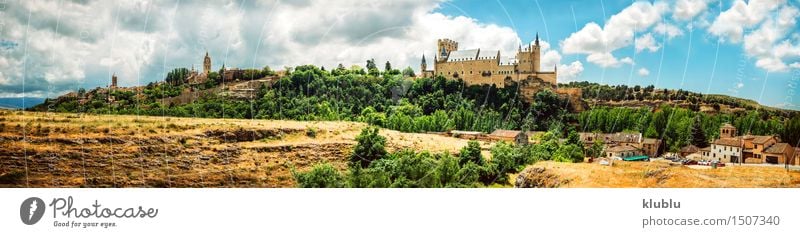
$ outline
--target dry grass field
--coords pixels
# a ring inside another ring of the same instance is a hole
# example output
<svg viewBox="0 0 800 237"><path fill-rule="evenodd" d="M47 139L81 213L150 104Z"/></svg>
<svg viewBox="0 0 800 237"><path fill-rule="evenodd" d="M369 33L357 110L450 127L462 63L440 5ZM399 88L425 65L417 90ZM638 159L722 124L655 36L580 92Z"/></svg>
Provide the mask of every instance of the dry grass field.
<svg viewBox="0 0 800 237"><path fill-rule="evenodd" d="M644 187L665 188L744 188L767 187L800 187L800 171L788 171L778 166L769 167L753 166L730 166L713 169L699 169L657 161L649 162L633 162L615 161L613 166L605 166L594 163L561 163L548 161L536 163L530 167L544 167L547 173L555 175L566 183L559 187L586 187L609 188Z"/></svg>
<svg viewBox="0 0 800 237"><path fill-rule="evenodd" d="M294 187L291 169L303 171L318 163L328 162L344 170L348 156L356 142L355 138L366 124L351 122L314 122L259 120L186 118L119 115L87 115L9 111L0 111L0 187L254 187ZM381 132L387 139L387 150L410 149L457 153L459 149L467 144L466 140L431 134L403 133L382 128Z"/></svg>

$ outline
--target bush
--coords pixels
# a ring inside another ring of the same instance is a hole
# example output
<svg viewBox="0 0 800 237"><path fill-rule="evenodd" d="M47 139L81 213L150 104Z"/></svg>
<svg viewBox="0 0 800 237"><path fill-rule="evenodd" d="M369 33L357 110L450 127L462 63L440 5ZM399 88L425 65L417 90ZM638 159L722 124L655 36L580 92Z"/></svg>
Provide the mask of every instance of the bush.
<svg viewBox="0 0 800 237"><path fill-rule="evenodd" d="M313 138L315 138L317 134L317 129L313 127L309 127L308 129L307 127L306 134L307 136Z"/></svg>
<svg viewBox="0 0 800 237"><path fill-rule="evenodd" d="M298 187L303 188L340 188L345 186L344 177L339 172L336 168L329 164L328 163L315 165L309 172L293 173L296 182Z"/></svg>

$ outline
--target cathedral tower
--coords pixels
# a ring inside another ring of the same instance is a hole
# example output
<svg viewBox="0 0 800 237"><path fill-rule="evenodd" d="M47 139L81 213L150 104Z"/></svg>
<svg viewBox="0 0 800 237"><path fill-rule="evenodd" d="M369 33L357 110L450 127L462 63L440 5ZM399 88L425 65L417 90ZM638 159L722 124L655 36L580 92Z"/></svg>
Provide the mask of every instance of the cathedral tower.
<svg viewBox="0 0 800 237"><path fill-rule="evenodd" d="M117 88L118 79L116 75L114 74L116 73L112 74L111 83L110 88Z"/></svg>
<svg viewBox="0 0 800 237"><path fill-rule="evenodd" d="M206 54L204 58L203 67L203 72L204 74L208 74L211 70L211 59L207 51Z"/></svg>

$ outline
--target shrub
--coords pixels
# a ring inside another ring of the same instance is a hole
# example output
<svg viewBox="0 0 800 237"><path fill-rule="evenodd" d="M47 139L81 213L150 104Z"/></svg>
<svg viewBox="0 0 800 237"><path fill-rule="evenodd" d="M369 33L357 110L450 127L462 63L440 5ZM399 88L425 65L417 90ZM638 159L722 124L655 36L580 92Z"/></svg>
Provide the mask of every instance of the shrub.
<svg viewBox="0 0 800 237"><path fill-rule="evenodd" d="M306 134L308 137L315 138L317 134L317 129L313 127L308 127L306 131Z"/></svg>
<svg viewBox="0 0 800 237"><path fill-rule="evenodd" d="M339 171L330 164L325 163L316 165L308 172L297 173L293 172L293 175L297 183L297 186L303 188L340 188L345 186L344 177Z"/></svg>

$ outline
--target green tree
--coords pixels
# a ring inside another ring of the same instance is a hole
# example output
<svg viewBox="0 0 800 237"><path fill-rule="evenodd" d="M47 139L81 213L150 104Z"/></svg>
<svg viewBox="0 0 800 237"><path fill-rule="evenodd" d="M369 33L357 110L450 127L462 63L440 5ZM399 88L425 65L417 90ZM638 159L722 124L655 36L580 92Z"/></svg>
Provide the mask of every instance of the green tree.
<svg viewBox="0 0 800 237"><path fill-rule="evenodd" d="M582 162L584 157L582 152L580 148L576 145L572 144L566 144L568 145L563 145L559 147L553 155L553 160L561 162L569 162L573 163Z"/></svg>
<svg viewBox="0 0 800 237"><path fill-rule="evenodd" d="M709 146L708 141L708 140L704 131L702 128L702 122L699 115L697 117L696 115L692 126L692 139L691 144L701 148Z"/></svg>
<svg viewBox="0 0 800 237"><path fill-rule="evenodd" d="M484 159L481 153L480 145L477 141L471 140L466 147L464 147L460 150L459 157L459 165L463 166L470 162L480 166L484 164Z"/></svg>
<svg viewBox="0 0 800 237"><path fill-rule="evenodd" d="M403 68L402 75L408 77L412 77L416 76L416 75L413 69L409 66L404 69Z"/></svg>
<svg viewBox="0 0 800 237"><path fill-rule="evenodd" d="M797 146L800 142L800 116L795 115L791 119L787 119L784 123L783 129L780 136L783 141L793 145L791 146Z"/></svg>
<svg viewBox="0 0 800 237"><path fill-rule="evenodd" d="M596 139L589 149L588 155L595 158L600 157L604 154L603 153L604 148L602 142L598 139L597 141Z"/></svg>
<svg viewBox="0 0 800 237"><path fill-rule="evenodd" d="M386 141L386 138L380 135L377 127L369 126L371 127L364 128L356 138L357 143L350 157L350 161L351 165L358 165L364 168L368 167L374 161L380 159L386 155L385 145Z"/></svg>

